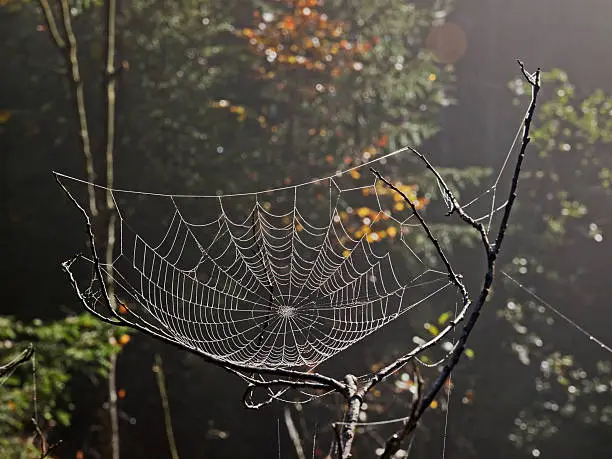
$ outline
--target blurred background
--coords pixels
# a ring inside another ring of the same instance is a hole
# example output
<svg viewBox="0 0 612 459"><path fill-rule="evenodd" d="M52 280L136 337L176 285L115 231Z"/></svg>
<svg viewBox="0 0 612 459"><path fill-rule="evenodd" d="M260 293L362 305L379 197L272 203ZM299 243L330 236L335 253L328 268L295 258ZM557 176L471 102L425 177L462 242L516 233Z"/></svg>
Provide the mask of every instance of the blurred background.
<svg viewBox="0 0 612 459"><path fill-rule="evenodd" d="M499 267L604 342L610 342L610 227L612 164L611 2L607 0L422 1L376 0L136 0L118 4L116 54L116 122L112 165L115 187L169 193L215 194L248 191L298 183L368 161L408 144L418 147L444 173L462 200L480 194L496 179L529 102L529 95L515 58L523 59L528 70L544 69L544 85L514 213ZM88 179L75 96L81 88L51 34L40 5L48 5L62 32L62 5L74 32L96 183L108 183L105 54L105 2L0 0L0 174L0 282L0 359L6 363L33 341L36 351L35 372L31 361L0 380L0 446L1 457L38 457L39 440L30 421L36 400L37 421L51 443L64 440L51 457L102 458L119 456L110 438L119 432L121 458L171 458L162 402L167 402L180 458L298 457L285 425L285 406L277 402L256 412L242 408L243 381L195 357L126 329L112 329L84 312L59 264L87 246L82 219L57 186L51 170ZM422 420L410 455L425 458L454 457L468 458L572 457L610 458L612 368L611 355L498 272L492 295L450 384ZM476 239L454 220L444 218L437 190L417 163L404 157L386 165L387 175L411 187L470 288L476 289L482 280L483 255ZM430 337L443 316L407 315L338 357L340 367L367 371L412 346L414 336ZM308 457L326 457L332 436L330 423L339 418L342 400L331 397L288 407ZM400 372L370 397L363 421L408 416L411 398L407 376ZM371 457L397 425L362 427L355 446L355 457ZM346 216L346 226L358 232L367 210ZM377 243L396 251L398 235L386 231ZM423 369L425 380L432 381L439 369ZM160 392L160 375L168 392Z"/></svg>

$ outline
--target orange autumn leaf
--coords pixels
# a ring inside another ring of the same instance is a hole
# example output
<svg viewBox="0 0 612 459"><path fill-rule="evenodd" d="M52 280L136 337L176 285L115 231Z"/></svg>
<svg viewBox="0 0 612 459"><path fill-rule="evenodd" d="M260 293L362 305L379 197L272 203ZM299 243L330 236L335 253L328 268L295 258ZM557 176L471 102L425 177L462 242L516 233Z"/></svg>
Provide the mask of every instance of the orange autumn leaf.
<svg viewBox="0 0 612 459"><path fill-rule="evenodd" d="M385 134L379 138L376 143L378 147L383 147L387 145L389 141L388 135Z"/></svg>

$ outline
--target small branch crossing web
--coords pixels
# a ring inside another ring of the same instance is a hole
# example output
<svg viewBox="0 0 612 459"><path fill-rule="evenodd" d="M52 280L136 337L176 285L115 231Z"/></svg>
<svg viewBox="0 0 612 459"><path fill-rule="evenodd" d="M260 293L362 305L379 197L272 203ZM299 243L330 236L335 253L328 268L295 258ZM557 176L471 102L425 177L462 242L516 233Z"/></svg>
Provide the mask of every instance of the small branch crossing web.
<svg viewBox="0 0 612 459"><path fill-rule="evenodd" d="M292 368L311 369L384 326L451 285L447 273L429 267L407 241L411 232L418 230L407 211L405 219L388 210L368 169L361 172L372 184L355 186L356 167L335 175L303 184L259 192L209 196L166 195L122 190L109 190L116 204L119 221L118 252L110 265L99 261L101 272L112 278L120 311L128 318L170 341L227 363L255 368ZM399 258L412 257L421 270L408 276L399 276L387 244L373 244L377 234L375 225L384 220L386 225L395 225L397 237L408 249ZM344 221L352 200L363 200L368 195L378 214L363 221L368 229L358 238ZM99 310L105 292L95 280L84 292L84 297L93 309ZM132 200L156 215L149 223L132 216L126 202ZM85 182L58 174L59 181L67 189ZM155 232L160 220L160 213L167 212L163 232ZM94 265L93 258L83 258Z"/></svg>

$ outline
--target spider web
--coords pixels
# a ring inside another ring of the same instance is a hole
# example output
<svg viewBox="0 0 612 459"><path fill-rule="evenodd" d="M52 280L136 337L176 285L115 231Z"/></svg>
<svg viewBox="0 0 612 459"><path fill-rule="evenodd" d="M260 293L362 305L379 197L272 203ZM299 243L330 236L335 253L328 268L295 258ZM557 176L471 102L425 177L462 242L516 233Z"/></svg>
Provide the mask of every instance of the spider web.
<svg viewBox="0 0 612 459"><path fill-rule="evenodd" d="M258 192L199 196L146 193L129 190L108 190L116 204L118 223L118 244L113 263L97 263L104 275L112 279L120 311L129 320L185 348L214 357L219 361L254 368L313 368L446 289L450 284L447 274L424 262L421 249L406 241L420 229L409 213L391 212L374 179L366 169L355 175L367 163L327 177L296 185ZM81 290L89 308L109 318L109 311L103 312L106 292L92 274L90 283ZM387 244L376 242L382 223L396 227L397 238L408 250L395 259ZM351 204L363 203L367 196L377 214L368 218L359 218ZM57 173L59 181L67 188L86 185L84 181ZM358 238L346 219L350 213L361 221L363 234ZM375 160L383 164L401 150ZM91 257L82 257L95 271L96 263ZM72 197L85 196L79 192L70 192ZM406 264L406 253L412 260Z"/></svg>

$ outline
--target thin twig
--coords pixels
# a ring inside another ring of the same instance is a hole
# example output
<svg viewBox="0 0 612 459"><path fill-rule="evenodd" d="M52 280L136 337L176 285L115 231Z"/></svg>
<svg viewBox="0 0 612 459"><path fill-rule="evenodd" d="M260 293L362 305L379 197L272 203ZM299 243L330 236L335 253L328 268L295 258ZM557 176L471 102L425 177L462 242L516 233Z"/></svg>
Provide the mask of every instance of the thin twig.
<svg viewBox="0 0 612 459"><path fill-rule="evenodd" d="M41 450L40 454L39 459L45 459L56 449L63 443L63 440L58 440L55 444L49 445L43 432L40 426L35 417L30 419L34 426L36 432L41 441Z"/></svg>
<svg viewBox="0 0 612 459"><path fill-rule="evenodd" d="M116 378L117 358L117 354L112 353L110 357L110 366L108 380L109 414L110 426L112 459L119 459L120 455L120 447L118 415Z"/></svg>
<svg viewBox="0 0 612 459"><path fill-rule="evenodd" d="M43 14L44 19L47 27L54 42L58 49L63 50L67 46L57 27L53 12L47 0L39 0Z"/></svg>
<svg viewBox="0 0 612 459"><path fill-rule="evenodd" d="M156 353L155 358L155 363L153 367L153 371L155 374L159 392L161 397L164 416L164 421L167 439L168 439L169 448L172 459L179 459L179 456L173 431L171 415L165 381L165 376L163 370L162 359L160 355Z"/></svg>
<svg viewBox="0 0 612 459"><path fill-rule="evenodd" d="M446 327L435 336L428 341L416 347L412 351L379 370L362 389L362 394L367 393L372 387L403 366L419 354L428 348L431 347L441 340L456 327L458 323L462 321L471 303L468 292L462 280L462 276L456 273L453 268L444 251L416 206L408 196L388 180L383 177L377 170L371 169L375 176L388 187L400 195L410 207L426 234L428 239L434 247L439 257L446 269L450 280L457 288L461 294L463 301L463 307L460 313L449 322ZM451 192L437 172L424 156L414 150L419 155L423 158L428 166L434 173L436 177L440 177L441 183L452 202L455 209L461 216L462 210ZM482 225L475 223L476 227L481 227ZM486 241L486 233L483 240Z"/></svg>
<svg viewBox="0 0 612 459"><path fill-rule="evenodd" d="M291 416L291 413L289 407L285 407L284 414L284 418L287 429L289 433L289 436L294 446L298 459L306 459L301 440L299 434Z"/></svg>
<svg viewBox="0 0 612 459"><path fill-rule="evenodd" d="M541 84L541 71L539 67L534 76L529 76L525 70L524 65L519 59L518 61L519 65L524 76L532 87L532 96L529 108L526 116L524 120L524 126L521 146L512 180L507 203L505 207L497 237L493 249L496 255L499 251L505 234L512 209L517 196L517 191L520 174L525 156L526 149L531 140L529 134L535 111L537 102L537 98Z"/></svg>
<svg viewBox="0 0 612 459"><path fill-rule="evenodd" d="M111 191L114 183L114 155L115 133L116 95L117 76L115 67L116 45L116 0L108 0L106 11L106 40L105 44L106 58L105 78L106 84L106 120L105 124L106 138L105 161L106 159L106 184L107 188L106 205L110 212L114 207L114 202Z"/></svg>
<svg viewBox="0 0 612 459"><path fill-rule="evenodd" d="M332 445L329 457L334 457L337 451L339 459L344 457L344 453L342 435L340 426L337 423L332 424L332 428L335 434L335 441Z"/></svg>
<svg viewBox="0 0 612 459"><path fill-rule="evenodd" d="M451 203L451 207L447 215L450 215L454 213L458 214L461 219L479 232L484 246L488 246L489 244L488 236L483 225L467 214L459 203L455 196L438 171L424 155L409 145L408 149L414 153L434 175L442 188L449 202Z"/></svg>
<svg viewBox="0 0 612 459"><path fill-rule="evenodd" d="M461 276L455 273L445 253L434 235L417 208L414 202L402 191L382 176L379 172L372 168L371 170L377 178L377 179L381 181L389 188L398 193L409 206L425 232L427 237L434 247L438 255L446 269L450 279L460 290L464 298L468 298L467 291L461 280Z"/></svg>
<svg viewBox="0 0 612 459"><path fill-rule="evenodd" d="M403 440L413 433L418 423L416 415L417 410L423 399L423 388L424 382L421 376L418 366L415 365L413 374L413 378L417 384L417 393L413 402L410 416L401 430L397 432L388 439L385 444L384 450L381 456L381 459L390 459L399 449Z"/></svg>
<svg viewBox="0 0 612 459"><path fill-rule="evenodd" d="M68 0L60 0L61 8L60 8L63 30L66 40L67 45L62 46L58 46L64 57L68 72L70 75L70 80L76 105L79 127L79 137L85 161L86 170L88 181L88 190L89 206L92 216L96 216L98 212L95 195L95 189L93 185L96 177L94 168L94 164L90 141L89 130L86 112L84 88L80 73L80 67L78 59L77 45L77 41L72 28L72 22L69 3ZM51 12L50 8L43 7L48 25L54 23L52 13L47 18L47 12ZM58 42L54 36L51 26L49 26L50 34L58 45L64 42Z"/></svg>
<svg viewBox="0 0 612 459"><path fill-rule="evenodd" d="M5 364L0 366L0 378L2 378L6 375L10 375L18 366L23 364L31 359L34 353L33 343L30 343L27 348L22 351L19 355L12 360Z"/></svg>

